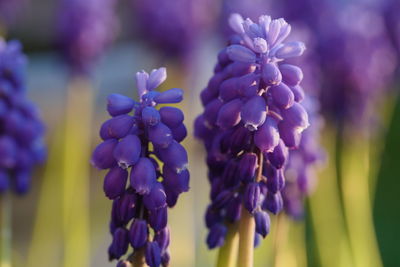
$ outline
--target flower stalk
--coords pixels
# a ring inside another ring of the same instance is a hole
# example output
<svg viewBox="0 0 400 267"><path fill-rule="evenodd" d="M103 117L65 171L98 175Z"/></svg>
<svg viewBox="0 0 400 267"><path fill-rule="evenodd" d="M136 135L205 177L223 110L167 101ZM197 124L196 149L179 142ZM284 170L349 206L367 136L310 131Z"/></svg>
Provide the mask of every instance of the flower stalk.
<svg viewBox="0 0 400 267"><path fill-rule="evenodd" d="M228 228L226 239L224 244L219 250L218 258L217 263L217 267L235 267L236 265L237 256L239 241L239 236L238 232L239 226L236 222L235 224L231 224Z"/></svg>
<svg viewBox="0 0 400 267"><path fill-rule="evenodd" d="M9 192L5 192L0 196L1 222L1 234L0 236L1 240L0 263L0 267L11 267L11 241L12 233L11 229L12 225L11 215L12 207L11 209L12 203L11 195Z"/></svg>

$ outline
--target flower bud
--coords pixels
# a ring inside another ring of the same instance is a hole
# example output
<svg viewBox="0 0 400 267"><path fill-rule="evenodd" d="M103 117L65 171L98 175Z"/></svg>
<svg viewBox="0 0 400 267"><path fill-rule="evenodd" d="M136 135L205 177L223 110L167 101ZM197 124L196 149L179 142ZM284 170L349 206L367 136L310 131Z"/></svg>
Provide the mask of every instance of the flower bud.
<svg viewBox="0 0 400 267"><path fill-rule="evenodd" d="M130 178L130 184L133 189L139 194L144 195L150 193L156 182L156 174L153 163L147 158L143 157L139 159L136 165L134 165L131 171Z"/></svg>
<svg viewBox="0 0 400 267"><path fill-rule="evenodd" d="M210 230L207 237L207 244L210 250L211 249L218 247L221 247L224 243L225 237L227 233L227 229L225 225L218 223L220 224L215 224Z"/></svg>
<svg viewBox="0 0 400 267"><path fill-rule="evenodd" d="M124 228L120 227L114 231L112 244L111 245L111 249L113 254L117 259L124 255L126 252L128 248L129 242L129 231Z"/></svg>
<svg viewBox="0 0 400 267"><path fill-rule="evenodd" d="M94 166L100 169L107 169L113 167L116 163L115 159L113 155L113 152L118 142L116 139L109 139L99 144L95 149L93 153L91 161ZM0 146L1 148L1 144L0 142Z"/></svg>
<svg viewBox="0 0 400 267"><path fill-rule="evenodd" d="M304 43L296 41L292 42L289 42L285 43L282 47L277 50L275 54L276 57L282 59L286 59L288 58L301 56L305 50L306 49Z"/></svg>
<svg viewBox="0 0 400 267"><path fill-rule="evenodd" d="M230 59L230 60L235 61L248 63L252 63L255 62L256 58L256 56L254 52L242 45L232 45L228 47L227 48L227 53Z"/></svg>
<svg viewBox="0 0 400 267"><path fill-rule="evenodd" d="M284 121L294 127L295 127L301 131L302 131L308 127L309 125L308 115L307 112L301 104L296 103L291 107L282 111L282 115L284 119Z"/></svg>
<svg viewBox="0 0 400 267"><path fill-rule="evenodd" d="M171 128L175 128L182 124L182 123L184 119L184 115L182 111L178 108L174 107L161 107L159 111L161 117L161 121L166 125Z"/></svg>
<svg viewBox="0 0 400 267"><path fill-rule="evenodd" d="M170 241L170 231L168 227L166 227L161 230L155 233L153 241L157 242L162 253L165 252L169 245Z"/></svg>
<svg viewBox="0 0 400 267"><path fill-rule="evenodd" d="M267 155L268 159L273 166L278 169L282 168L287 160L289 151L282 140L280 140L278 145L274 148L273 152L269 152Z"/></svg>
<svg viewBox="0 0 400 267"><path fill-rule="evenodd" d="M167 76L166 69L165 67L162 67L158 69L154 69L149 76L148 80L147 81L147 90L149 90L150 91L155 89L156 88L166 80Z"/></svg>
<svg viewBox="0 0 400 267"><path fill-rule="evenodd" d="M5 168L12 168L16 164L17 146L17 145L13 138L9 137L11 136L0 136L0 167Z"/></svg>
<svg viewBox="0 0 400 267"><path fill-rule="evenodd" d="M121 168L117 166L117 167L112 168L107 174L104 179L103 189L107 197L111 199L114 199L120 196L124 193L126 185L128 174L126 170Z"/></svg>
<svg viewBox="0 0 400 267"><path fill-rule="evenodd" d="M158 110L153 107L149 106L146 107L142 109L142 119L143 123L147 126L153 126L157 125L160 121L160 114Z"/></svg>
<svg viewBox="0 0 400 267"><path fill-rule="evenodd" d="M213 226L213 225L222 221L223 219L219 211L219 210L214 209L212 204L208 206L207 209L205 216L205 220L207 228L209 228Z"/></svg>
<svg viewBox="0 0 400 267"><path fill-rule="evenodd" d="M228 129L236 125L240 122L241 118L240 115L242 107L242 101L239 99L236 99L224 104L220 109L218 113L216 124L223 129Z"/></svg>
<svg viewBox="0 0 400 267"><path fill-rule="evenodd" d="M165 187L174 192L177 194L179 194L183 192L187 192L189 189L189 181L190 175L188 170L184 170L179 173L177 173L166 165L165 163L163 166L163 179L164 177L163 183Z"/></svg>
<svg viewBox="0 0 400 267"><path fill-rule="evenodd" d="M139 159L141 152L141 142L139 138L135 135L130 134L125 137L118 143L113 151L113 155L116 160L117 160L118 164L120 167L125 169L135 164Z"/></svg>
<svg viewBox="0 0 400 267"><path fill-rule="evenodd" d="M298 67L290 64L281 64L279 67L280 70L282 74L283 80L285 83L286 84L290 86L296 86L301 82L303 78L303 74L302 70Z"/></svg>
<svg viewBox="0 0 400 267"><path fill-rule="evenodd" d="M161 263L161 252L159 246L157 242L148 242L146 246L145 255L145 259L147 264L151 267L159 267Z"/></svg>
<svg viewBox="0 0 400 267"><path fill-rule="evenodd" d="M245 153L240 160L238 168L238 177L239 175L241 181L246 182L251 182L253 179L256 171L258 158L256 154L254 153Z"/></svg>
<svg viewBox="0 0 400 267"><path fill-rule="evenodd" d="M156 231L159 231L166 227L168 218L167 207L163 207L155 210L151 210L149 213L149 223L152 228Z"/></svg>
<svg viewBox="0 0 400 267"><path fill-rule="evenodd" d="M118 94L110 94L107 99L107 110L111 116L116 116L126 114L132 111L133 107L134 107L135 101L132 99L126 96Z"/></svg>
<svg viewBox="0 0 400 267"><path fill-rule="evenodd" d="M274 102L277 106L283 109L286 109L292 106L294 102L294 95L293 93L287 85L283 83L278 84L280 85L273 86L269 89L269 93L270 92Z"/></svg>
<svg viewBox="0 0 400 267"><path fill-rule="evenodd" d="M131 225L129 233L129 239L131 244L133 248L138 249L144 246L146 243L148 236L148 230L147 225L145 220L138 219L134 219Z"/></svg>
<svg viewBox="0 0 400 267"><path fill-rule="evenodd" d="M188 163L188 158L187 153L184 147L180 144L174 140L173 140L170 145L166 148L159 149L158 152L159 155L161 160L171 169L177 173L179 173L185 170L186 170Z"/></svg>
<svg viewBox="0 0 400 267"><path fill-rule="evenodd" d="M17 170L14 174L14 186L16 193L20 194L24 194L27 193L30 187L31 181L31 174L29 170Z"/></svg>
<svg viewBox="0 0 400 267"><path fill-rule="evenodd" d="M275 194L271 192L268 192L265 199L264 204L265 208L271 212L276 215L277 214L282 210L283 206L283 202L282 197L280 192L279 192Z"/></svg>
<svg viewBox="0 0 400 267"><path fill-rule="evenodd" d="M234 197L227 205L226 210L226 218L231 222L235 222L239 220L241 215L241 211L242 205L241 197L237 196L238 197Z"/></svg>
<svg viewBox="0 0 400 267"><path fill-rule="evenodd" d="M264 83L268 86L273 86L278 85L281 83L282 79L282 75L279 69L275 63L268 63L262 65L262 76Z"/></svg>
<svg viewBox="0 0 400 267"><path fill-rule="evenodd" d="M165 148L169 146L173 140L172 132L171 131L169 127L162 123L158 123L157 125L148 128L148 135L149 139L153 144L156 148L157 147Z"/></svg>
<svg viewBox="0 0 400 267"><path fill-rule="evenodd" d="M184 124L182 123L176 127L171 129L173 138L178 142L182 142L186 137L187 135L187 130Z"/></svg>
<svg viewBox="0 0 400 267"><path fill-rule="evenodd" d="M254 138L254 142L257 147L263 152L271 152L279 143L279 133L276 120L273 118L269 116L268 115L264 123L255 133Z"/></svg>
<svg viewBox="0 0 400 267"><path fill-rule="evenodd" d="M268 234L270 230L270 218L267 212L263 211L257 211L254 213L254 217L256 228L256 232L261 235L265 238Z"/></svg>
<svg viewBox="0 0 400 267"><path fill-rule="evenodd" d="M108 132L108 136L119 139L124 137L128 134L132 127L134 123L134 119L132 116L126 115L118 115L118 116L111 118L107 124L107 128L102 131L106 131L105 130Z"/></svg>
<svg viewBox="0 0 400 267"><path fill-rule="evenodd" d="M263 97L257 95L252 97L248 100L246 102L243 106L241 110L240 116L244 123L244 126L251 131L253 131L257 130L259 126L263 124L266 118L267 113L267 109L265 101Z"/></svg>
<svg viewBox="0 0 400 267"><path fill-rule="evenodd" d="M133 193L130 193L126 192L119 198L114 200L112 213L115 214L113 217L123 224L127 224L134 216L136 211L136 207L137 195Z"/></svg>
<svg viewBox="0 0 400 267"><path fill-rule="evenodd" d="M246 187L243 198L244 207L251 213L253 213L260 203L260 196L261 196L260 192L260 188L258 184L253 182L254 183L249 183Z"/></svg>
<svg viewBox="0 0 400 267"><path fill-rule="evenodd" d="M166 194L161 183L157 182L156 182L153 188L150 192L149 194L143 196L143 202L145 206L148 210L155 210L166 206Z"/></svg>
<svg viewBox="0 0 400 267"><path fill-rule="evenodd" d="M183 97L183 90L178 88L173 88L166 91L162 92L155 97L154 96L154 101L159 104L170 103L178 103L182 101Z"/></svg>

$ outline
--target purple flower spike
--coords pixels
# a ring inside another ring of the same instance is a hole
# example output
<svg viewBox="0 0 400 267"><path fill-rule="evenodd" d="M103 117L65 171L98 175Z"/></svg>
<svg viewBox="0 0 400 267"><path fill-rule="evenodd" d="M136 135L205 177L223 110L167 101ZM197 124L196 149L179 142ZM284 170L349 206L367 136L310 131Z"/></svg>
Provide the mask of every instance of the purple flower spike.
<svg viewBox="0 0 400 267"><path fill-rule="evenodd" d="M227 232L227 227L222 224L215 224L215 225L211 227L210 231L207 237L207 242L208 246L210 249L218 247L220 247L224 244L224 240Z"/></svg>
<svg viewBox="0 0 400 267"><path fill-rule="evenodd" d="M270 230L270 218L267 212L263 211L256 211L254 214L255 221L256 227L256 232L265 238L268 234Z"/></svg>
<svg viewBox="0 0 400 267"><path fill-rule="evenodd" d="M146 243L148 234L148 230L147 225L145 220L135 219L132 223L130 228L129 235L129 239L131 244L133 248L137 249L143 247Z"/></svg>
<svg viewBox="0 0 400 267"><path fill-rule="evenodd" d="M127 169L129 166L133 166L139 159L141 152L141 142L139 138L135 135L127 135L125 138L121 139L121 140L115 147L113 151L113 155L116 160L117 160L118 164L121 168Z"/></svg>
<svg viewBox="0 0 400 267"><path fill-rule="evenodd" d="M126 114L132 111L133 108L135 103L131 98L118 94L110 94L107 99L107 110L111 116L114 116Z"/></svg>
<svg viewBox="0 0 400 267"><path fill-rule="evenodd" d="M107 197L111 199L114 199L120 196L124 193L126 185L128 175L127 171L119 167L114 167L109 171L105 177L104 182L103 189Z"/></svg>
<svg viewBox="0 0 400 267"><path fill-rule="evenodd" d="M142 157L132 169L130 176L130 183L132 188L135 189L138 194L142 195L149 194L156 182L156 174L153 163L147 158Z"/></svg>
<svg viewBox="0 0 400 267"><path fill-rule="evenodd" d="M146 263L151 267L156 267L160 266L161 262L161 252L159 246L157 242L148 242L146 246L145 257Z"/></svg>
<svg viewBox="0 0 400 267"><path fill-rule="evenodd" d="M211 203L206 213L206 225L209 230L207 244L211 249L223 245L226 226L241 219L243 207L252 214L257 226L254 234L257 239L268 234L270 225L267 209L276 215L283 209L282 195L287 184L285 172L294 160L291 155L301 148L302 133L308 126L308 116L303 106L309 101L300 85L303 79L303 71L285 59L300 56L305 50L304 43L296 41L290 42L285 41L291 31L291 26L283 19L273 19L269 16L261 16L256 23L249 19L243 19L239 14L232 14L229 20L229 24L235 33L229 40L228 45L219 52L213 75L200 96L205 111L196 119L194 133L203 143L207 153L208 177L211 186L210 195ZM298 188L308 187L308 179L312 174L305 171L296 181ZM240 5L239 0L224 3L224 7ZM315 158L313 153L309 159ZM166 191L170 190L165 185Z"/></svg>
<svg viewBox="0 0 400 267"><path fill-rule="evenodd" d="M243 105L241 112L241 118L244 122L244 126L250 130L250 131L254 131L257 130L259 126L263 124L266 118L267 112L266 102L265 101L263 97L259 96L255 96L251 98Z"/></svg>
<svg viewBox="0 0 400 267"><path fill-rule="evenodd" d="M104 190L107 196L113 200L111 214L110 231L115 237L113 242L109 247L110 260L119 258L128 252L124 242L114 240L123 240L119 229L129 229L129 241L134 253L145 247L147 265L156 266L168 264L170 256L168 250L169 243L168 216L168 209L176 204L180 194L189 190L189 183L188 158L186 150L179 142L183 141L187 134L186 127L183 123L184 115L182 111L175 107L157 107L157 103L176 103L181 101L183 96L183 90L175 88L159 93L154 90L166 79L166 71L164 67L152 71L150 75L144 71L136 73L139 102L134 101L127 97L116 95L109 96L108 109L112 118L103 123L100 130L100 137L105 141L96 147L93 153L92 162L97 168L110 169L104 180ZM24 150L20 150L18 154L18 165L23 166L29 166L29 161ZM0 175L0 189L3 182L5 188L7 180ZM132 263L128 260L117 263L122 266ZM128 173L130 174L129 185L126 185ZM126 255L129 260L132 255Z"/></svg>

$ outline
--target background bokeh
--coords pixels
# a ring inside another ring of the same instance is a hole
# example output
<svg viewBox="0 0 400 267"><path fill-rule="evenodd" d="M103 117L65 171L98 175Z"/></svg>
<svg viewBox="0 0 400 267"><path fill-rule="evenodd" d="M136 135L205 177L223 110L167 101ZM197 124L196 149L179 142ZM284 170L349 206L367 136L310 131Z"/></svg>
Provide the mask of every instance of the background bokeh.
<svg viewBox="0 0 400 267"><path fill-rule="evenodd" d="M398 97L400 76L398 71L385 81L388 90L378 92L379 99L367 115L368 126L355 126L355 121L347 122L351 127L345 126L326 112L324 127L322 131L322 143L327 154L325 163L319 168L316 190L306 202L306 214L303 219L294 221L283 214L273 219L271 233L255 251L255 266L400 266L399 244L400 232L400 154L400 102ZM216 1L198 0L187 7L184 3L192 1L159 0L169 6L177 4L178 13L191 13L177 22L190 27L173 36L173 41L186 42L186 46L175 51L166 40L153 41L169 23L156 23L157 30L151 29L152 18L142 13L140 1L121 0L116 4L119 24L116 39L94 67L89 79L94 100L92 121L84 126L90 130L92 148L99 142L98 131L101 124L108 116L106 112L106 98L109 93L119 93L136 98L134 74L141 69L148 70L162 66L168 67L168 79L162 88L180 87L185 90L185 99L182 105L189 134L185 144L188 150L191 175L191 191L183 194L169 216L172 237L171 246L171 267L214 266L216 251L208 251L205 242L206 232L203 217L208 202L209 188L203 146L192 137L192 126L194 119L202 110L199 95L211 76L218 51L226 45L227 13L239 11L256 19L259 14L287 15L289 23L300 25L311 36L309 50L326 39L307 23L308 16L315 16L324 9L316 2L337 3L334 0L311 1L291 12L285 11L297 1ZM47 126L48 162L35 171L30 194L23 197L13 196L13 237L12 252L13 266L43 267L50 266L115 266L115 262L108 263L107 248L111 240L108 228L111 203L104 195L102 188L104 172L90 168L90 178L80 183L75 178L69 198L65 199L65 185L62 172L63 142L67 108L76 107L66 103L68 88L72 86L70 69L60 55L57 40L57 20L60 15L59 0L25 0L4 31L7 40L16 39L21 41L28 56L28 94L40 107ZM317 60L308 80L320 79L317 73L331 63L326 58ZM365 40L349 47L355 55L372 40ZM69 233L68 223L82 225L84 232ZM392 33L394 39L400 39L392 22L385 25ZM66 248L71 242L75 249L84 253L66 254ZM77 105L73 124L79 127L82 116L77 116L80 107ZM346 1L338 1L337 13L344 14ZM318 84L322 92L329 87L329 78ZM79 157L82 148L78 145L69 149ZM390 0L381 0L382 16ZM207 18L199 23L188 22L197 16ZM345 23L354 24L358 16L347 18ZM161 14L162 21L169 22L168 14ZM398 53L393 52L393 61L399 63ZM89 157L80 164L89 166ZM66 255L72 255L78 259L66 259ZM70 211L74 215L65 222ZM330 20L331 13L321 20ZM156 9L157 3L149 3ZM370 98L377 98L375 93ZM78 90L76 98L80 98ZM312 60L312 55L306 58Z"/></svg>

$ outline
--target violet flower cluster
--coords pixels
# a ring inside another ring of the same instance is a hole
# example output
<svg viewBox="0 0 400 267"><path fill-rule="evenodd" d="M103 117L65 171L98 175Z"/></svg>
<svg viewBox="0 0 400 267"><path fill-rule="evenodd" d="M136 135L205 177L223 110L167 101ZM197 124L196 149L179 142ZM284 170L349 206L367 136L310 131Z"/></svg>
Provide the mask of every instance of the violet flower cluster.
<svg viewBox="0 0 400 267"><path fill-rule="evenodd" d="M114 39L117 26L117 22L115 14L115 8L116 0L62 0L60 8L59 29L59 45L63 53L73 72L81 74L85 74L89 72L98 59Z"/></svg>
<svg viewBox="0 0 400 267"><path fill-rule="evenodd" d="M220 52L213 76L201 94L201 100L206 110L195 121L195 135L204 142L207 153L208 175L211 186L211 202L206 213L206 224L209 229L207 243L210 248L222 246L227 232L227 224L239 221L244 208L254 216L256 227L256 241L259 235L264 237L269 233L270 221L267 211L277 215L283 207L282 191L285 185L285 178L284 174L290 150L299 147L302 133L309 125L307 112L301 103L304 97L304 92L300 84L304 74L298 66L284 63L286 59L297 57L303 54L305 47L301 42L284 42L291 30L290 25L282 18L272 20L270 16L261 16L257 24L249 19L244 20L239 14L232 14L228 23L237 34L231 38L230 44Z"/></svg>
<svg viewBox="0 0 400 267"><path fill-rule="evenodd" d="M21 44L17 41L12 41L6 42L0 39L0 192L4 192L12 187L18 193L22 194L27 192L30 186L32 170L35 164L43 162L46 156L45 146L43 140L44 126L40 118L38 110L34 103L27 99L26 90L25 71L27 60L25 56L22 52Z"/></svg>
<svg viewBox="0 0 400 267"><path fill-rule="evenodd" d="M92 162L98 169L109 169L104 181L104 191L107 197L113 200L110 228L113 240L109 248L109 260L119 259L126 254L129 244L135 251L124 261L120 261L118 266L130 266L129 263L138 251L145 250L146 263L152 267L163 265L167 267L169 260L168 246L170 241L170 233L167 223L167 208L175 205L179 195L189 190L189 173L187 169L188 159L186 150L180 143L187 135L186 128L183 123L184 115L182 111L176 107L164 106L158 109L157 104L176 103L182 102L183 90L175 88L162 92L153 91L166 79L166 68L154 69L150 74L143 71L136 74L138 94L141 102L136 102L130 98L119 94L111 94L108 98L107 111L113 117L102 124L100 131L100 136L104 141L95 148L92 158Z"/></svg>
<svg viewBox="0 0 400 267"><path fill-rule="evenodd" d="M195 46L212 26L213 22L216 17L216 8L217 1L209 0L204 0L200 1L194 0L176 0L172 1L156 0L133 0L134 17L135 21L138 25L138 29L142 36L153 45L159 48L169 56L173 56L184 57L195 48Z"/></svg>

